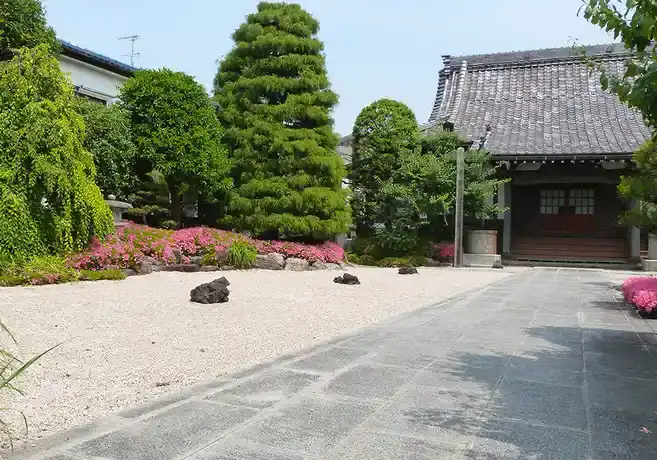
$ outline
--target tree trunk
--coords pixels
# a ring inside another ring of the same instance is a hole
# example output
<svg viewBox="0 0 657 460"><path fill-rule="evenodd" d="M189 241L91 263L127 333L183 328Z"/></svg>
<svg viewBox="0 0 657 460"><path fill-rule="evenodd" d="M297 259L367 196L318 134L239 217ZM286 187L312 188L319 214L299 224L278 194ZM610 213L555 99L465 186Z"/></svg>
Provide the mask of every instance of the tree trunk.
<svg viewBox="0 0 657 460"><path fill-rule="evenodd" d="M182 201L178 186L174 181L168 180L167 182L169 190L170 198L170 215L171 219L177 223L179 228L182 227Z"/></svg>

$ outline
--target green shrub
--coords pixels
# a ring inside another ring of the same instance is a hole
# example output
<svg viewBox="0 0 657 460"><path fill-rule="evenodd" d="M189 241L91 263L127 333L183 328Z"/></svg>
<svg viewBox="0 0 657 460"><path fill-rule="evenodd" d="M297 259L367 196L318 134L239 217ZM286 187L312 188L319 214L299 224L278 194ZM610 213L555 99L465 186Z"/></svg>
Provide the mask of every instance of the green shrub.
<svg viewBox="0 0 657 460"><path fill-rule="evenodd" d="M205 266L214 266L218 265L217 257L215 253L211 252L209 252L203 255L201 260L200 265Z"/></svg>
<svg viewBox="0 0 657 460"><path fill-rule="evenodd" d="M56 256L40 256L32 259L23 265L20 269L20 275L28 280L34 280L43 279L49 276L58 278L55 281L59 283L74 281L78 279L78 274L76 270L67 266L64 258Z"/></svg>
<svg viewBox="0 0 657 460"><path fill-rule="evenodd" d="M404 257L387 257L378 261L377 264L380 267L406 267L411 265L410 258Z"/></svg>
<svg viewBox="0 0 657 460"><path fill-rule="evenodd" d="M100 270L96 271L92 270L81 270L79 273L79 280L84 281L114 280L122 280L126 278L126 276L122 270L116 269L111 269L107 270Z"/></svg>
<svg viewBox="0 0 657 460"><path fill-rule="evenodd" d="M75 111L73 88L69 79L61 72L59 63L44 45L32 49L22 48L11 61L0 61L0 178L0 256L23 257L84 249L95 235L101 238L114 231L111 212L94 180L96 173L92 155L83 148L84 130L83 118Z"/></svg>
<svg viewBox="0 0 657 460"><path fill-rule="evenodd" d="M19 276L13 275L0 275L0 286L4 287L8 287L19 286L25 284L23 278Z"/></svg>
<svg viewBox="0 0 657 460"><path fill-rule="evenodd" d="M39 256L26 261L5 263L0 266L0 285L7 286L25 285L29 284L36 285L62 283L74 281L78 280L78 272L74 269L67 266L64 258L56 256Z"/></svg>
<svg viewBox="0 0 657 460"><path fill-rule="evenodd" d="M251 243L244 241L236 241L229 247L229 262L233 267L242 269L251 267L257 256L257 249Z"/></svg>
<svg viewBox="0 0 657 460"><path fill-rule="evenodd" d="M412 266L416 267L423 266L426 264L427 258L426 256L414 255L409 257L409 261Z"/></svg>
<svg viewBox="0 0 657 460"><path fill-rule="evenodd" d="M159 228L171 230L175 230L178 226L177 222L173 220L165 220L160 223Z"/></svg>
<svg viewBox="0 0 657 460"><path fill-rule="evenodd" d="M372 256L367 254L363 255L353 254L355 253L351 253L347 255L347 260L352 263L359 265L372 266L377 266L377 260Z"/></svg>
<svg viewBox="0 0 657 460"><path fill-rule="evenodd" d="M346 255L346 261L353 264L362 265L360 261L361 256L355 253L351 252L347 252Z"/></svg>
<svg viewBox="0 0 657 460"><path fill-rule="evenodd" d="M359 255L363 255L367 254L371 255L375 255L379 253L380 249L377 245L376 239L373 237L356 237L350 242L349 247L351 252Z"/></svg>
<svg viewBox="0 0 657 460"><path fill-rule="evenodd" d="M32 259L26 262L17 263L17 262L0 263L0 286L38 285L55 284L77 281L118 280L125 279L125 275L122 271L117 269L96 271L90 270L77 270L68 266L65 258L56 256L40 256Z"/></svg>
<svg viewBox="0 0 657 460"><path fill-rule="evenodd" d="M104 194L106 196L111 194L117 196L121 200L125 200L130 192L135 188L136 182L135 163L136 149L132 139L129 115L117 104L108 106L90 101L83 98L77 98L75 102L76 110L84 119L85 127L84 148L92 154L96 168L96 175L95 182Z"/></svg>

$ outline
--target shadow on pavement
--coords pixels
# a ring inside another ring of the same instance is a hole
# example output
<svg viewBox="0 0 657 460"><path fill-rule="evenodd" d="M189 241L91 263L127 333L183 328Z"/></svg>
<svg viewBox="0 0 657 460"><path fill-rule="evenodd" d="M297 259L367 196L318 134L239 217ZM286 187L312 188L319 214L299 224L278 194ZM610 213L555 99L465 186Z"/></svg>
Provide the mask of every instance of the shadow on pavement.
<svg viewBox="0 0 657 460"><path fill-rule="evenodd" d="M459 383L458 388L471 394L471 408L480 400L484 406L478 414L480 418L472 448L467 458L480 460L505 459L640 459L657 458L657 360L654 333L636 332L615 303L597 302L593 307L614 312L616 316L602 319L618 323L593 323L600 315L579 314L579 319L562 316L538 315L531 325L523 329L527 333L515 349L505 354L493 349L503 349L506 342L513 343L511 338L500 335L494 338L481 336L477 344L459 343L438 363L430 368L431 373L444 375L444 379ZM433 414L429 420L449 426L464 426L470 423L477 424L477 417L451 419ZM555 326L548 323L571 321L571 326Z"/></svg>

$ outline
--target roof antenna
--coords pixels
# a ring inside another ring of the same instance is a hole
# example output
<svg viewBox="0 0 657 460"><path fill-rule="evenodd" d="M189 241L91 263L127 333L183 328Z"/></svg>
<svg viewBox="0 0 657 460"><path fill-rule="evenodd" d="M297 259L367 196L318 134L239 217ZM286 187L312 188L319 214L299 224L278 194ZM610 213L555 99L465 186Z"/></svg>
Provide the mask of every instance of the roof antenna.
<svg viewBox="0 0 657 460"><path fill-rule="evenodd" d="M136 53L135 50L135 42L140 39L140 35L133 35L129 36L121 37L117 40L130 40L131 42L131 53L122 55L122 57L130 57L130 62L132 67L133 65L134 68L135 58L136 58L140 57L140 53Z"/></svg>

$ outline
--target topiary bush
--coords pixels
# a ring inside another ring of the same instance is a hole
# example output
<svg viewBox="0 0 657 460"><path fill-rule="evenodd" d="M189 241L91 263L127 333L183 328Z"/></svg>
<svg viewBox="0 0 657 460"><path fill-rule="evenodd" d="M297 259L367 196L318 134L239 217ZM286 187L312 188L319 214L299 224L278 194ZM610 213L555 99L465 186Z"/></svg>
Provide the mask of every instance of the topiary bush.
<svg viewBox="0 0 657 460"><path fill-rule="evenodd" d="M359 236L373 236L376 226L384 223L389 227L398 221L397 208L401 203L391 203L390 209L384 209L384 197L397 198L400 192L398 188L399 182L397 177L406 157L418 152L420 148L418 126L414 113L408 106L400 102L388 99L381 99L364 108L357 117L353 129L353 150L349 176L350 186L353 192L351 203L356 230Z"/></svg>
<svg viewBox="0 0 657 460"><path fill-rule="evenodd" d="M30 258L35 255L75 251L84 249L95 235L103 237L114 230L111 213L94 181L95 171L92 155L83 148L84 122L76 111L72 83L61 73L58 60L50 55L47 47L43 45L36 48L19 50L12 60L0 63L0 258Z"/></svg>
<svg viewBox="0 0 657 460"><path fill-rule="evenodd" d="M214 83L215 99L221 107L218 115L226 130L225 141L231 151L235 189L230 192L226 216L221 223L231 228L269 238L279 238L309 241L325 240L330 236L347 232L351 220L346 191L342 187L345 170L344 163L337 152L338 138L333 129L332 111L338 102L338 97L331 89L326 67L323 42L318 38L319 22L298 4L278 2L260 2L257 8L233 34L235 46L221 62Z"/></svg>
<svg viewBox="0 0 657 460"><path fill-rule="evenodd" d="M258 253L256 247L247 241L238 240L231 244L229 248L229 262L233 267L243 269L250 268L255 261Z"/></svg>

